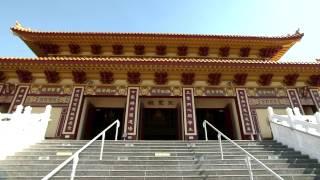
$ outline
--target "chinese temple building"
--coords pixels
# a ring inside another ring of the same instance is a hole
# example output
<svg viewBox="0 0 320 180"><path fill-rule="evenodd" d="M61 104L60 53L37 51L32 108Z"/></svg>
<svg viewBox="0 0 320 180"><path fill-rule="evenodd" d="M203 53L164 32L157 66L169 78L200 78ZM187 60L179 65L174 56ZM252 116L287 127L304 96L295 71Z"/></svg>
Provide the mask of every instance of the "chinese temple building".
<svg viewBox="0 0 320 180"><path fill-rule="evenodd" d="M272 106L278 114L285 113L286 107L298 107L302 114L312 114L320 108L320 62L282 62L278 61L292 46L302 38L303 34L299 32L289 35L276 37L185 34L85 32L46 32L25 28L18 23L10 29L38 56L34 58L0 57L0 112L14 112L17 105L32 106L34 112L42 112L47 103L53 106L51 119L46 134L46 138L63 139L91 139L118 118L121 123L121 131L118 138L132 140L188 140L205 139L202 125L203 119L208 121L232 139L271 139L272 135L267 118L267 107ZM216 139L216 135L212 131L209 139ZM114 132L110 132L111 138Z"/></svg>

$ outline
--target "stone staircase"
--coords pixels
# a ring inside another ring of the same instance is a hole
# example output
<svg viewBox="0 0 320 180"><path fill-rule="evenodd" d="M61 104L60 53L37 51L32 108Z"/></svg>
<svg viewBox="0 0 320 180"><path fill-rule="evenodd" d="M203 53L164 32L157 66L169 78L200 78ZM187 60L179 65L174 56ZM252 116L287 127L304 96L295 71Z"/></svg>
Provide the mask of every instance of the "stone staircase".
<svg viewBox="0 0 320 180"><path fill-rule="evenodd" d="M221 160L220 151L218 141L116 141L105 141L103 160L99 162L100 145L101 141L97 141L90 147L80 154L80 158L76 173L76 179L106 179L110 180L125 179L135 180L148 179L164 179L185 180L194 179L198 180L202 179L211 180L249 180L249 174L245 162L245 155L233 145L226 141L223 141L224 156L225 160ZM81 147L89 141L77 140L46 140L30 147L9 157L5 160L0 161L0 179L29 179L36 180L42 178ZM320 164L306 156L274 141L235 141L242 147L252 154L285 179L296 180L315 180L320 179ZM254 179L260 180L275 179L271 174L261 167L256 162L252 161ZM71 172L72 165L70 163L55 175L53 179L69 179Z"/></svg>

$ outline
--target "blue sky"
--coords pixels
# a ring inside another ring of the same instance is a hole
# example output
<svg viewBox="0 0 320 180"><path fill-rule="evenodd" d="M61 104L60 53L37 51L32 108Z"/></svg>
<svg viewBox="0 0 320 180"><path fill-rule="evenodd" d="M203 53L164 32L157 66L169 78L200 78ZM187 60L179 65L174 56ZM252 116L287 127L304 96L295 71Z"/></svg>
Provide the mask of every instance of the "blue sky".
<svg viewBox="0 0 320 180"><path fill-rule="evenodd" d="M12 34L9 28L18 20L23 26L46 31L101 31L106 32L110 31L115 32L159 32L182 33L217 34L242 35L265 35L270 36L292 34L299 28L305 35L302 40L289 50L289 52L281 59L287 61L312 61L320 57L320 47L318 44L320 41L320 15L319 13L320 1L316 0L198 0L92 0L1 0L0 7L0 56L34 57L35 56L22 41Z"/></svg>

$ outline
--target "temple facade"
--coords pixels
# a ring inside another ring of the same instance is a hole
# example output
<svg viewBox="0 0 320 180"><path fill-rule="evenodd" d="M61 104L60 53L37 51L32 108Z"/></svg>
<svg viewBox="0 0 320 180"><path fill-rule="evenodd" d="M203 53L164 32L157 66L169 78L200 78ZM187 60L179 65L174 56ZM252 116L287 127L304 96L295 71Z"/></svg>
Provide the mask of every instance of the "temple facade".
<svg viewBox="0 0 320 180"><path fill-rule="evenodd" d="M285 113L286 107L298 107L302 114L314 114L320 107L320 62L281 62L277 61L304 35L299 32L290 35L275 37L183 34L141 33L58 32L49 32L33 30L17 24L10 29L38 56L34 58L12 57L0 57L0 112L13 112L19 104L32 106L34 112L42 112L47 104L52 105L52 115L46 134L46 138L67 139L91 139L118 118L122 124L118 139L138 140L189 140L204 139L203 120L208 121L232 139L271 139L272 135L267 117L267 107L272 106L277 113ZM216 139L216 134L209 132L209 139ZM114 132L110 131L107 135L112 140Z"/></svg>

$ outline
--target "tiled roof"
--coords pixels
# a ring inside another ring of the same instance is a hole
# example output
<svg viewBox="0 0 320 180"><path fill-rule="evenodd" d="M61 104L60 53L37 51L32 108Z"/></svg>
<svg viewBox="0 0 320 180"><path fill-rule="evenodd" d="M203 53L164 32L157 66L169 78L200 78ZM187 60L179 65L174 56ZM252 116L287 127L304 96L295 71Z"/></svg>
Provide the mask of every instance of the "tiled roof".
<svg viewBox="0 0 320 180"><path fill-rule="evenodd" d="M182 39L186 38L203 39L203 38L208 39L230 39L253 40L279 40L284 39L282 40L291 39L297 39L297 40L302 38L304 34L297 31L296 33L290 35L290 34L283 36L255 36L233 35L220 35L198 34L191 34L169 33L144 33L122 32L66 32L60 31L62 32L56 31L51 32L47 31L39 31L28 28L24 28L19 24L15 26L10 29L15 32L23 32L41 35L48 35L75 36L99 36L122 37L122 36L129 37L139 37L144 38L142 37L164 38L182 38Z"/></svg>
<svg viewBox="0 0 320 180"><path fill-rule="evenodd" d="M12 71L19 69L35 70L36 69L41 71L45 69L68 70L79 69L93 71L97 71L107 69L111 69L117 71L126 71L134 69L140 71L155 71L159 70L163 71L186 71L209 72L255 72L276 72L316 74L320 74L320 62L278 62L272 61L250 60L239 60L217 59L204 59L182 58L172 59L174 58L132 58L112 57L108 58L90 57L50 57L28 58L17 58L11 57L7 58L3 57L0 60L0 71Z"/></svg>

